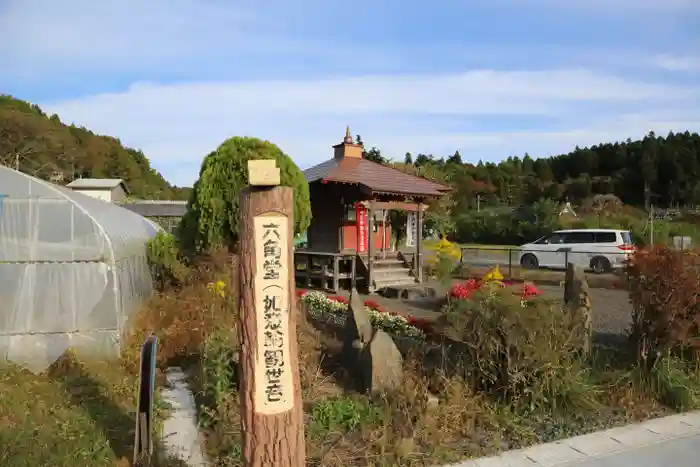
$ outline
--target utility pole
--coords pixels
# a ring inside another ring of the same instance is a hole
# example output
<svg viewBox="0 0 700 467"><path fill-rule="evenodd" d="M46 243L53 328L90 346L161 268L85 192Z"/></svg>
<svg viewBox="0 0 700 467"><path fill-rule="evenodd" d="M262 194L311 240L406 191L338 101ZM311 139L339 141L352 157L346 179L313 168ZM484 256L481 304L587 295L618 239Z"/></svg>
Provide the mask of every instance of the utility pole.
<svg viewBox="0 0 700 467"><path fill-rule="evenodd" d="M652 204L650 207L650 213L649 218L650 224L650 245L653 246L654 244L654 207Z"/></svg>
<svg viewBox="0 0 700 467"><path fill-rule="evenodd" d="M477 212L480 212L480 205L481 195L479 194L477 194Z"/></svg>

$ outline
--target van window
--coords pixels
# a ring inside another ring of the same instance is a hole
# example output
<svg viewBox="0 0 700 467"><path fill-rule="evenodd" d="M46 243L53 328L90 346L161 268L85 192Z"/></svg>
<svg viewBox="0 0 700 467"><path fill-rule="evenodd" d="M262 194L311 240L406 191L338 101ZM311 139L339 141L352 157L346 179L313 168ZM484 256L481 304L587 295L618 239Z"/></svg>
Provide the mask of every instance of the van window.
<svg viewBox="0 0 700 467"><path fill-rule="evenodd" d="M596 232L595 235L595 243L616 243L617 241L617 237L615 232Z"/></svg>
<svg viewBox="0 0 700 467"><path fill-rule="evenodd" d="M564 243L580 244L583 243L594 243L594 234L591 232L569 232L565 234L565 238Z"/></svg>
<svg viewBox="0 0 700 467"><path fill-rule="evenodd" d="M626 232L621 232L621 233L623 244L629 245L633 245L633 243L630 232L624 231Z"/></svg>
<svg viewBox="0 0 700 467"><path fill-rule="evenodd" d="M562 234L554 233L547 236L543 237L535 242L535 244L559 244L564 243L564 238Z"/></svg>

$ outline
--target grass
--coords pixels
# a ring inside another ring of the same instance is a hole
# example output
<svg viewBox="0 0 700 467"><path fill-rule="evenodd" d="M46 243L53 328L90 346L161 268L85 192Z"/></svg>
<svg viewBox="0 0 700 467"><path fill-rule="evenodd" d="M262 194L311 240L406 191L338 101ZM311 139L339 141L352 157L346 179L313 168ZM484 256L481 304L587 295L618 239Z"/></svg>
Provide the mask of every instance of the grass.
<svg viewBox="0 0 700 467"><path fill-rule="evenodd" d="M337 330L324 323L300 320L297 329L308 460L309 465L329 467L435 465L556 439L698 406L698 380L677 361L669 361L648 373L641 372L624 352L610 347L596 347L590 358L549 365L545 384L528 386L548 397L534 397L525 391L507 400L479 385L473 373L445 358L441 341L432 342L406 356L404 386L377 397L355 392L353 380L340 364L341 344L335 337ZM239 404L236 365L235 303L231 294L230 256L221 253L201 260L183 285L158 293L138 315L121 362L104 363L73 354L66 355L45 374L36 376L12 366L0 372L0 442L5 447L0 454L0 466L128 466L132 456L138 347L145 335L155 329L160 339L158 362L160 370L175 364L188 368L199 411L199 420L206 437L205 446L214 466L231 467L242 465ZM168 409L159 404L155 420L162 420ZM182 466L180 461L164 460L158 466ZM220 280L225 282L225 288L210 287Z"/></svg>
<svg viewBox="0 0 700 467"><path fill-rule="evenodd" d="M230 277L230 263L227 255L203 259L186 286L156 294L136 318L133 333L127 337L122 359L114 362L96 361L87 355L65 354L45 373L36 375L10 364L0 368L0 443L4 446L0 453L0 463L3 467L40 466L63 467L87 466L96 467L129 467L133 456L139 350L145 336L155 331L159 337L158 362L161 370L169 365L182 364L198 360L197 355L205 339L216 326L225 325L227 317L231 317L230 301L206 285L223 277ZM183 467L183 462L172 459L156 459L155 467ZM154 419L158 427L168 410L157 399ZM164 382L163 373L157 376L157 387Z"/></svg>
<svg viewBox="0 0 700 467"><path fill-rule="evenodd" d="M484 244L468 243L464 244L460 244L456 243L455 246L462 248L468 248L482 250L501 250L516 249L520 246L512 245ZM434 249L439 240L427 239L423 240L422 244L427 250Z"/></svg>
<svg viewBox="0 0 700 467"><path fill-rule="evenodd" d="M135 373L124 367L121 362L96 362L67 353L44 374L36 375L17 367L9 366L0 370L0 391L3 396L0 405L0 442L4 446L0 455L0 465L16 467L27 466L73 467L79 465L113 467L131 467L135 424L135 397L138 382ZM179 461L163 459L154 466L183 466ZM163 406L156 408L156 423L160 422L164 413Z"/></svg>
<svg viewBox="0 0 700 467"><path fill-rule="evenodd" d="M657 372L652 376L641 374L628 355L616 348L596 347L589 358L547 364L548 373L531 386L537 397L524 392L517 397L507 400L476 385L473 373L456 370L435 352L441 347L437 342L408 356L405 365L405 384L397 390L378 396L356 393L354 382L340 363L342 344L335 337L337 329L319 322L301 321L298 326L302 390L305 412L306 445L309 465L334 467L347 466L403 466L436 465L572 436L695 407L696 400L687 396L699 386L695 378L680 370ZM217 466L240 466L240 422L235 379L213 349L228 353L233 343L224 344L219 336L211 338L210 352L203 356L198 383L202 396L199 401L202 412L207 414L208 449ZM439 400L437 405L428 402L435 397Z"/></svg>
<svg viewBox="0 0 700 467"><path fill-rule="evenodd" d="M135 395L134 378L122 378L123 373L107 365L74 365L67 358L52 368L49 374L37 376L17 368L5 368L0 375L0 390L3 396L0 406L0 442L4 446L0 458L0 466L28 466L49 465L58 467L80 465L109 466L130 465L129 460L133 454L128 448L133 445L134 417L135 407L127 402Z"/></svg>

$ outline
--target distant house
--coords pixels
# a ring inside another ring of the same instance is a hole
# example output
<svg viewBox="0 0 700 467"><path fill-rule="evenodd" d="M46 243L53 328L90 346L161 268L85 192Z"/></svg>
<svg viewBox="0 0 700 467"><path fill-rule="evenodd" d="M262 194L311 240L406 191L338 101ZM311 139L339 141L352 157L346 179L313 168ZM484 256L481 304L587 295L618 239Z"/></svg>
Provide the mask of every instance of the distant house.
<svg viewBox="0 0 700 467"><path fill-rule="evenodd" d="M157 223L168 232L175 233L181 219L187 213L187 201L167 200L133 200L127 203L117 203L122 207L151 220Z"/></svg>
<svg viewBox="0 0 700 467"><path fill-rule="evenodd" d="M122 203L130 193L125 183L122 179L105 179L81 178L73 181L66 186L75 191L91 197L114 203Z"/></svg>

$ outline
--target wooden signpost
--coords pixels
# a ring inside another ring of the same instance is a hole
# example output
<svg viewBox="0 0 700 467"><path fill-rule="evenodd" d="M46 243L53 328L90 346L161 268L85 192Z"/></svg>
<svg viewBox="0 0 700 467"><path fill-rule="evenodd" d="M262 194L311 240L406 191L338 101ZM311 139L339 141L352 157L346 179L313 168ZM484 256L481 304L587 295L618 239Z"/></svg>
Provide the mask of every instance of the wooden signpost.
<svg viewBox="0 0 700 467"><path fill-rule="evenodd" d="M240 368L241 372L241 410L244 466L249 467L301 467L305 465L305 451L303 414L299 373L294 292L295 286L293 252L293 192L291 188L279 186L279 170L272 160L249 161L248 170L250 188L241 192L239 232L240 245L239 298L239 337L241 344Z"/></svg>
<svg viewBox="0 0 700 467"><path fill-rule="evenodd" d="M156 364L157 336L151 335L146 338L141 350L139 385L137 397L136 427L135 435L133 467L147 467L151 465L151 460L153 449L153 441L152 437L153 423L152 417L154 404Z"/></svg>

